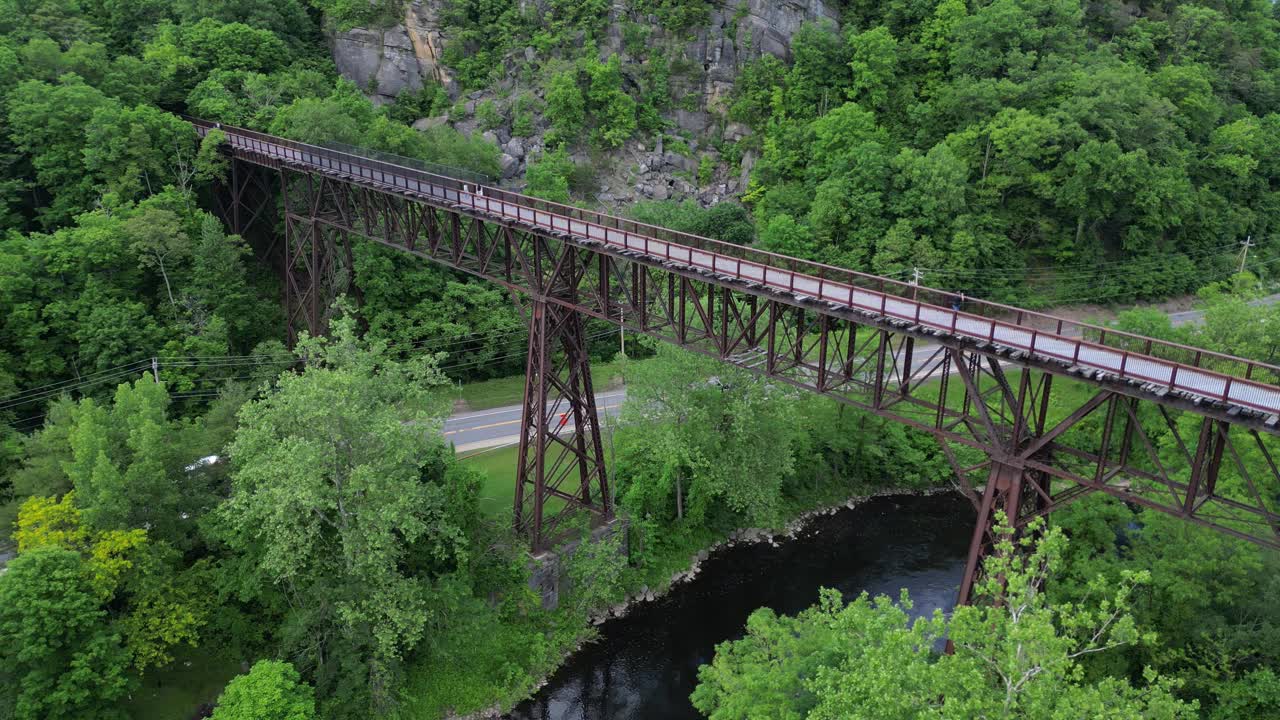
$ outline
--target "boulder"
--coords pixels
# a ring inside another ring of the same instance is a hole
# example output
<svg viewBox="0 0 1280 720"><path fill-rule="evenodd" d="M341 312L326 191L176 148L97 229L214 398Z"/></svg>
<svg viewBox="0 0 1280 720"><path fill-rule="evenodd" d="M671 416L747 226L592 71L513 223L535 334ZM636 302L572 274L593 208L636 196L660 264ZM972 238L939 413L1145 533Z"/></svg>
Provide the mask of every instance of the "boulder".
<svg viewBox="0 0 1280 720"><path fill-rule="evenodd" d="M509 179L515 176L519 170L520 162L514 157L506 153L502 153L499 158L499 162L503 179Z"/></svg>
<svg viewBox="0 0 1280 720"><path fill-rule="evenodd" d="M445 43L438 17L440 0L412 0L406 7L402 22L387 28L355 28L330 34L329 41L332 56L339 73L366 91L376 103L391 102L402 90L417 91L428 80L436 82L452 93L454 85L451 73L437 61Z"/></svg>
<svg viewBox="0 0 1280 720"><path fill-rule="evenodd" d="M513 137L505 144L503 148L506 153L518 159L525 158L526 152L523 141L519 138Z"/></svg>
<svg viewBox="0 0 1280 720"><path fill-rule="evenodd" d="M725 139L731 142L736 142L746 137L751 134L750 128L744 124L735 122L730 122L725 129Z"/></svg>
<svg viewBox="0 0 1280 720"><path fill-rule="evenodd" d="M740 163L741 172L738 181L740 186L744 188L749 187L750 175L756 161L756 155L754 151L749 150L744 153Z"/></svg>
<svg viewBox="0 0 1280 720"><path fill-rule="evenodd" d="M678 170L692 171L697 169L697 163L693 158L674 152L668 151L663 156L663 162L666 167L680 169Z"/></svg>
<svg viewBox="0 0 1280 720"><path fill-rule="evenodd" d="M446 114L427 118L422 118L414 122L413 127L420 131L426 131L434 128L443 126L448 123L448 117Z"/></svg>

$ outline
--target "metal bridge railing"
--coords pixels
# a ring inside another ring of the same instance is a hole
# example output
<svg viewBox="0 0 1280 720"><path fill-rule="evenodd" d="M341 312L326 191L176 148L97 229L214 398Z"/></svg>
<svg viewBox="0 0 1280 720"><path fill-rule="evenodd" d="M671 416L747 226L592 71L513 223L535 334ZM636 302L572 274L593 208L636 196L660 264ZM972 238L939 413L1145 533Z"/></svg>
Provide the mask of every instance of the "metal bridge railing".
<svg viewBox="0 0 1280 720"><path fill-rule="evenodd" d="M429 175L453 178L473 184L484 185L495 181L495 178L489 175L465 169L385 152L358 147L336 142L323 142L321 146L351 155L356 155L399 167L407 167Z"/></svg>
<svg viewBox="0 0 1280 720"><path fill-rule="evenodd" d="M582 237L738 279L928 327L960 336L991 342L1132 379L1273 414L1280 413L1280 367L988 301L965 298L963 312L951 308L958 294L694 235L508 191L411 166L398 156L394 162L379 158L389 156L360 148L338 149L313 145L223 125L232 148L469 208L476 211ZM201 136L214 124L191 119Z"/></svg>

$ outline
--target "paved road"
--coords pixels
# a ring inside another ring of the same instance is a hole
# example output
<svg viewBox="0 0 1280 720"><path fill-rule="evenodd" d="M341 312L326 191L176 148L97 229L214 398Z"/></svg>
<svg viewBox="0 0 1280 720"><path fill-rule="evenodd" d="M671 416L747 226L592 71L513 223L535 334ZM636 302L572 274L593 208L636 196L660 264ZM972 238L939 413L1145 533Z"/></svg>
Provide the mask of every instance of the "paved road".
<svg viewBox="0 0 1280 720"><path fill-rule="evenodd" d="M456 414L446 420L443 433L447 440L454 444L456 451L463 454L483 449L515 444L519 441L519 436L522 406L514 405L488 410ZM625 389L596 394L597 410L602 419L617 417L625 397ZM571 430L573 426L571 419L566 429Z"/></svg>
<svg viewBox="0 0 1280 720"><path fill-rule="evenodd" d="M445 423L444 434L448 440L454 443L458 452L463 453L518 443L521 414L520 404L487 410L463 413L452 416ZM615 418L618 414L627 393L624 389L597 394L598 410L602 417ZM1194 310L1168 313L1174 327L1203 321L1203 311ZM929 356L936 346L922 343L916 347L917 362ZM1268 305L1280 302L1280 293L1253 300L1252 305Z"/></svg>
<svg viewBox="0 0 1280 720"><path fill-rule="evenodd" d="M1168 314L1172 325L1176 327L1189 324L1198 324L1203 320L1204 312L1197 310L1174 312ZM1270 305L1280 302L1280 292L1251 301L1248 304L1253 306Z"/></svg>

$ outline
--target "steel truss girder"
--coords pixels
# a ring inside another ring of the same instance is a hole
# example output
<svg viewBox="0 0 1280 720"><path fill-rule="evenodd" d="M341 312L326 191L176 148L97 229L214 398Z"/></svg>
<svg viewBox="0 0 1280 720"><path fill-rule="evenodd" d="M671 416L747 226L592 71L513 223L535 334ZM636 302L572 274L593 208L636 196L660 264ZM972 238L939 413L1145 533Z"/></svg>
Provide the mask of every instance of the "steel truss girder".
<svg viewBox="0 0 1280 720"><path fill-rule="evenodd" d="M217 212L233 233L245 237L250 230L265 220L272 206L274 198L272 172L252 163L231 160L228 177L216 185L214 195Z"/></svg>
<svg viewBox="0 0 1280 720"><path fill-rule="evenodd" d="M613 518L612 498L609 491L582 316L570 308L536 299L530 309L530 329L513 518L517 532L529 539L534 554L551 549L569 528L564 522L583 510L596 526Z"/></svg>
<svg viewBox="0 0 1280 720"><path fill-rule="evenodd" d="M555 314L554 306L580 316L600 318L934 434L957 473L957 484L981 512L978 552L989 543L989 515L1006 508L1016 528L1088 493L1101 492L1271 547L1280 547L1275 499L1280 480L1273 461L1277 442L1273 429L1210 404L1192 402L998 346L934 334L916 325L775 291L520 223L478 216L465 207L430 204L380 190L331 181L315 194L310 222L405 251L488 280L545 305L544 318ZM1250 476L1235 444L1242 439L1267 462L1264 483ZM1148 428L1160 422L1174 431L1176 448L1154 448ZM1065 417L1050 417L1050 399L1063 396L1075 405ZM1063 394L1064 379L1092 389L1086 400ZM1232 474L1231 492L1221 492L1224 467ZM1186 432L1187 421L1199 417L1198 422L1195 433ZM986 472L985 483L970 476ZM1070 432L1089 425L1092 432Z"/></svg>
<svg viewBox="0 0 1280 720"><path fill-rule="evenodd" d="M331 205L346 192L342 185L322 176L303 175L299 177L282 172L280 178L284 218L284 241L281 266L284 310L288 345L292 347L303 330L315 337L327 333L332 299L351 286L352 261L350 234L329 220L332 212Z"/></svg>

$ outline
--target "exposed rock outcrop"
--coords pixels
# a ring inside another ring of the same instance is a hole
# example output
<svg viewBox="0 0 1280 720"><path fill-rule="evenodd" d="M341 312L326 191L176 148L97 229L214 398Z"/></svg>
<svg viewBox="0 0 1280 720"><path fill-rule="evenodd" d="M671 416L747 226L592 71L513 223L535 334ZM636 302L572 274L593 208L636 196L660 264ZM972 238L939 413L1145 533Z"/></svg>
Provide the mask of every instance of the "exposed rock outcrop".
<svg viewBox="0 0 1280 720"><path fill-rule="evenodd" d="M688 47L691 57L701 57L706 71L703 93L702 111L694 113L677 111L675 118L677 126L695 132L701 132L706 122L705 111L723 109L723 101L731 92L741 67L767 53L789 61L791 40L804 23L827 20L838 24L839 16L833 4L822 0L746 0L745 5L729 0L718 5L711 15L709 24Z"/></svg>
<svg viewBox="0 0 1280 720"><path fill-rule="evenodd" d="M440 0L415 0L406 4L403 23L386 28L357 28L332 34L330 38L331 51L339 73L366 91L375 102L389 102L404 90L415 91L422 88L425 78L450 88L453 84L452 75L439 59L445 41L438 18Z"/></svg>
<svg viewBox="0 0 1280 720"><path fill-rule="evenodd" d="M651 35L645 50L661 47L677 56L684 71L671 74L672 108L666 112L674 138L665 148L662 138L635 139L594 162L598 179L597 199L603 204L624 204L642 199L680 199L693 197L707 205L745 192L751 156L745 157L734 167L728 167L710 148L707 137L721 137L732 142L749 135L748 127L726 121L727 102L742 67L768 53L790 61L792 39L805 22L839 22L833 0L723 0L713 7L706 25L675 38L658 29ZM492 88L460 97L449 69L439 61L447 39L439 21L441 0L414 0L406 5L404 22L386 29L358 28L332 35L331 42L338 71L364 88L376 102L388 102L404 89L416 90L429 80L443 85L457 103L448 117L423 118L414 125L423 130L447 123L468 135L478 131L477 108L489 100L496 103L505 124L484 133L500 147L503 181L515 185L524 174L525 163L541 154L545 125L535 121L532 134L516 135L511 98L522 90L540 102L542 90L519 79L524 67L538 59L533 47L513 51L504 61L504 72ZM602 60L615 53L621 57L623 77L635 88L645 58L630 57L624 44L624 23L646 21L629 15L625 0L615 3L600 49ZM646 19L656 27L657 18Z"/></svg>

